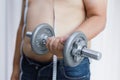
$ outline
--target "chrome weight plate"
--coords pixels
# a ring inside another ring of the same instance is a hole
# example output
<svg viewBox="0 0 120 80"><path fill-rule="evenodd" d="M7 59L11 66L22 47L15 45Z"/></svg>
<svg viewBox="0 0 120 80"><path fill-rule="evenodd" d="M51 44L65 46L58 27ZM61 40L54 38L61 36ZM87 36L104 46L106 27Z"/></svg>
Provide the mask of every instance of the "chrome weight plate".
<svg viewBox="0 0 120 80"><path fill-rule="evenodd" d="M75 56L73 56L73 51L76 51L74 50L78 51L77 50L76 45L75 45L78 40L79 40L80 43L79 44L80 45L87 47L87 39L85 35L81 32L74 32L67 40L65 43L64 48L63 57L64 55L64 61L65 65L72 67L74 67L80 64L80 63L84 58L84 57L80 55L81 56L78 56L76 57L80 59L76 61L75 58ZM80 41L81 41L82 42L80 42ZM83 44L83 42L84 42L84 43Z"/></svg>
<svg viewBox="0 0 120 80"><path fill-rule="evenodd" d="M38 25L34 31L32 33L31 40L31 44L32 50L37 54L41 54L39 55L47 53L48 52L48 48L47 50L45 43L47 38L45 40L46 35L47 37L51 37L55 35L54 32L53 28L48 24L47 23L43 23L43 24ZM43 43L43 41L44 41L44 42Z"/></svg>

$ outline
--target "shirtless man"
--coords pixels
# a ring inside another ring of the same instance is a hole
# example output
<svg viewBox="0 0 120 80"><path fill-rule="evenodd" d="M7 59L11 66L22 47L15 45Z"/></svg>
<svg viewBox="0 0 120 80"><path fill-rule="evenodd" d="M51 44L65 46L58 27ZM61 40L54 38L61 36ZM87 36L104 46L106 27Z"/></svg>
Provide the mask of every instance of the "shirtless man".
<svg viewBox="0 0 120 80"><path fill-rule="evenodd" d="M11 80L19 80L19 78L22 80L42 80L40 79L46 80L50 80L52 75L52 58L54 54L57 55L58 59L57 79L62 80L88 80L90 79L89 60L88 58L85 58L78 66L74 67L64 66L62 62L63 55L62 57L62 55L63 45L66 39L74 32L78 31L82 31L86 36L88 40L90 40L96 36L104 29L106 21L106 0L28 0L28 7L26 19L27 23L24 33L28 31L33 31L36 27L38 25L43 23L47 23L53 26L54 22L54 18L53 18L55 15L55 35L57 36L48 39L47 41L47 45L46 46L48 47L49 51L47 54L43 55L39 55L35 54L36 53L32 51L30 43L30 40L25 34L23 40L21 37L24 24L25 24L24 19L25 14L24 10L25 8L26 0L23 0L22 10L22 14L20 23L17 34L16 45L14 60L13 66L13 70L11 78ZM20 48L21 42L23 42L22 49L22 56L21 53ZM20 62L21 60L21 64L20 66Z"/></svg>

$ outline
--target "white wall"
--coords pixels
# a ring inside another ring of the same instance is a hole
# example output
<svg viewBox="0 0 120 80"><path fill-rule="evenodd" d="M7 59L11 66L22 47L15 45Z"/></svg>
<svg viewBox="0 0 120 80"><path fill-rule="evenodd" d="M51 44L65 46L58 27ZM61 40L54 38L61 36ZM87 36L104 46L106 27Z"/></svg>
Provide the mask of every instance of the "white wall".
<svg viewBox="0 0 120 80"><path fill-rule="evenodd" d="M13 56L15 44L16 34L20 18L21 9L20 5L21 7L21 0L0 0L0 80L10 80L10 76L12 71L12 66Z"/></svg>
<svg viewBox="0 0 120 80"><path fill-rule="evenodd" d="M108 19L107 23L106 28L99 36L92 40L92 49L96 50L101 51L103 55L101 60L100 61L96 61L92 60L91 66L91 70L92 78L91 80L120 80L120 75L119 77L120 72L120 68L119 70L120 64L120 44L120 36L119 38L120 31L120 27L119 29L120 23L120 9L119 9L120 7L119 2L120 4L120 0L108 0ZM10 77L12 69L12 64L14 49L16 33L18 26L20 18L21 5L21 1L23 0L11 0L13 1L7 0L0 0L0 73L0 80L10 80Z"/></svg>
<svg viewBox="0 0 120 80"><path fill-rule="evenodd" d="M108 0L108 9L107 22L106 29L97 37L92 41L92 49L98 50L102 52L102 58L99 62L95 61L92 61L91 67L92 73L92 80L120 80L120 4L119 6L120 0Z"/></svg>
<svg viewBox="0 0 120 80"><path fill-rule="evenodd" d="M0 80L5 80L6 79L5 76L7 72L6 71L6 63L5 65L6 61L6 58L5 60L6 54L6 49L5 51L6 45L6 38L5 40L6 36L6 32L5 34L6 30L6 22L5 24L6 20L6 0L0 0Z"/></svg>

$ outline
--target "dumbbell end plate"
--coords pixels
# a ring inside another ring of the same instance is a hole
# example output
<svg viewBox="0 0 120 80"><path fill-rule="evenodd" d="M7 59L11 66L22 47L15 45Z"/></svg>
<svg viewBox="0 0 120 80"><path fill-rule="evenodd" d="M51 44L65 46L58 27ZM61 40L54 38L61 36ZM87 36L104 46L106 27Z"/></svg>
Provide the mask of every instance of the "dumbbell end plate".
<svg viewBox="0 0 120 80"><path fill-rule="evenodd" d="M67 40L65 43L63 55L64 57L64 61L65 65L72 67L74 67L80 64L80 62L85 58L81 56L79 56L79 61L76 62L74 59L74 57L72 55L72 51L74 47L74 43L75 43L77 39L81 39L85 41L85 43L86 41L85 46L87 46L87 40L85 36L82 32L74 32Z"/></svg>
<svg viewBox="0 0 120 80"><path fill-rule="evenodd" d="M47 49L45 44L42 44L43 39L43 35L45 35L49 37L51 37L55 35L54 32L53 28L48 24L47 23L43 23L39 25L38 25L34 31L33 31L31 39L31 44L32 50L37 54L41 54L39 55L44 54L48 52L48 49Z"/></svg>

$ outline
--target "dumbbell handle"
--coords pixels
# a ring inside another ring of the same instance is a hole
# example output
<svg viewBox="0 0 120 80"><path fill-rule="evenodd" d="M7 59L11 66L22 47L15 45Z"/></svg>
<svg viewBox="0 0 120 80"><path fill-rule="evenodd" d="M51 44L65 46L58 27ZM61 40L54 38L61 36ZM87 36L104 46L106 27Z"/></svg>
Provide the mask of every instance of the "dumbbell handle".
<svg viewBox="0 0 120 80"><path fill-rule="evenodd" d="M26 36L30 38L31 38L32 34L32 32L28 32L30 31L26 32Z"/></svg>
<svg viewBox="0 0 120 80"><path fill-rule="evenodd" d="M47 37L44 33L43 35L41 35L42 42L41 42L44 46L46 43L46 39L47 41L48 35ZM32 32L28 32L30 31L26 32L26 36L30 38L31 38L32 34Z"/></svg>
<svg viewBox="0 0 120 80"><path fill-rule="evenodd" d="M89 57L93 59L97 60L101 59L101 53L87 48L85 46L82 50L82 56L87 57ZM43 34L43 36L41 36L43 40L42 39L42 44L46 44L46 42L47 38L49 37ZM28 32L30 31L26 32L26 37L27 35L30 39L32 35L32 32Z"/></svg>
<svg viewBox="0 0 120 80"><path fill-rule="evenodd" d="M96 60L100 60L102 56L100 52L95 51L87 48L85 46L82 50L82 53L84 57L89 57Z"/></svg>

